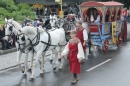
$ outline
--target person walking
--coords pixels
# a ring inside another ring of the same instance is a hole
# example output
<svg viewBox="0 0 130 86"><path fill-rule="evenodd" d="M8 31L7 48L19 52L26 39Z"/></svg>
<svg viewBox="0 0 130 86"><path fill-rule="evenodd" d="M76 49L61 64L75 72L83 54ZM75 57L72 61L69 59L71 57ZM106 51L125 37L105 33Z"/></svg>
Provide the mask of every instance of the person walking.
<svg viewBox="0 0 130 86"><path fill-rule="evenodd" d="M80 20L76 22L76 28L77 34L77 38L79 38L81 42L84 52L86 52L86 42L88 41L88 37L87 30L86 29L82 27L82 20L81 22Z"/></svg>
<svg viewBox="0 0 130 86"><path fill-rule="evenodd" d="M78 80L77 74L81 73L80 72L80 61L81 63L84 58L84 54L82 46L80 40L75 36L77 36L77 32L75 31L71 31L71 35L70 33L71 38L66 46L63 51L60 57L61 58L62 58L66 55L68 54L68 58L70 67L70 70L73 75L74 78L73 79L71 82L73 84L75 84Z"/></svg>

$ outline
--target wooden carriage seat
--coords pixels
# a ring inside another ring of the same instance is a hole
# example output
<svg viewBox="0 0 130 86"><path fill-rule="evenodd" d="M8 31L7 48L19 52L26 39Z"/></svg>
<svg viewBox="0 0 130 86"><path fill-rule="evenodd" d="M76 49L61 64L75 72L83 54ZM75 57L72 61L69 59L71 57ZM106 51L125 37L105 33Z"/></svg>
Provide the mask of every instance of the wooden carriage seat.
<svg viewBox="0 0 130 86"><path fill-rule="evenodd" d="M90 29L90 34L93 35L99 35L98 26L93 24L91 24L89 25ZM102 25L98 25L100 26L100 31L102 31Z"/></svg>

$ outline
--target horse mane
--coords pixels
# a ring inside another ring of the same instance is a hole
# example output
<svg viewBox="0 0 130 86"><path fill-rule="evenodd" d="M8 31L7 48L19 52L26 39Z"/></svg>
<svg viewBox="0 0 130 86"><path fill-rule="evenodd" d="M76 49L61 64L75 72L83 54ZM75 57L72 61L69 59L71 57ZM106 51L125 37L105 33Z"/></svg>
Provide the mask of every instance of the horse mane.
<svg viewBox="0 0 130 86"><path fill-rule="evenodd" d="M35 27L30 26L26 26L21 29L21 31L25 32L23 33L30 35L28 34L32 35L33 34L37 34L37 28ZM40 28L38 28L40 33L43 33L44 31L44 29Z"/></svg>
<svg viewBox="0 0 130 86"><path fill-rule="evenodd" d="M15 28L19 30L22 29L22 26L20 25L21 24L13 20L12 23L15 27Z"/></svg>

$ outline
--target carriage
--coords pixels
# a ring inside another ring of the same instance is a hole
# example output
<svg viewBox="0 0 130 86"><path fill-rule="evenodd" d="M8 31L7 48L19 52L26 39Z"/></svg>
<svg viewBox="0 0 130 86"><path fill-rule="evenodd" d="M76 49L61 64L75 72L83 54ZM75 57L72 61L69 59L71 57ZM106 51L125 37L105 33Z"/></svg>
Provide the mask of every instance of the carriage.
<svg viewBox="0 0 130 86"><path fill-rule="evenodd" d="M121 11L123 8L123 4L118 2L110 1L112 2L102 2L88 1L90 2L85 2L79 5L80 10L81 18L83 22L88 22L89 24L90 29L89 31L91 32L89 32L91 43L95 46L102 47L100 48L104 51L102 52L107 52L108 50L109 43L110 44L116 44L119 48L122 43L122 35L121 31L122 25L121 15ZM94 12L96 9L97 14L100 16L97 22L97 19L96 21L92 21L92 16L91 16Z"/></svg>

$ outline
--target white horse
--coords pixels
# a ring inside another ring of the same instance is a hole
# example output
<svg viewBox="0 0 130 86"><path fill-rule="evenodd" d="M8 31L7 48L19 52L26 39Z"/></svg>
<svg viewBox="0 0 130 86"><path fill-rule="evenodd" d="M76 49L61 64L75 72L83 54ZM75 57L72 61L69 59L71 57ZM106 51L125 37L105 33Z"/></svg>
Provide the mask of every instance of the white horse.
<svg viewBox="0 0 130 86"><path fill-rule="evenodd" d="M14 34L14 35L18 37L16 38L17 40L16 44L17 52L17 63L19 66L19 67L23 73L23 75L26 75L27 71L27 64L28 56L28 52L26 52L26 48L24 48L25 42L23 41L24 39L24 33L21 31L22 27L20 24L12 19L7 20L5 17L5 22L6 22L4 27L5 29L5 34L6 36L10 36ZM23 53L27 53L23 55L25 55L25 59L24 63L25 67L22 67L20 62L22 54ZM33 58L31 58L31 62L29 68L30 69L31 69L33 62ZM31 54L32 52L31 50L30 53L31 57L35 57L33 55L35 54ZM21 39L19 37L20 35Z"/></svg>
<svg viewBox="0 0 130 86"><path fill-rule="evenodd" d="M53 30L62 28L63 31L64 29L63 27L64 23L64 19L62 18L63 19L58 19L56 15L52 16L50 14L50 23L52 28L48 31L53 31ZM59 63L60 61L59 71L61 71L63 66L63 59L58 58ZM60 54L63 49L63 47L58 49L59 53ZM52 59L52 55L53 53L51 51L51 56L50 61L54 61ZM65 32L64 31L64 33L65 33Z"/></svg>
<svg viewBox="0 0 130 86"><path fill-rule="evenodd" d="M36 67L38 62L40 58L40 54L41 56L42 52L44 52L43 54L43 57L44 57L45 54L44 50L45 51L47 50L51 50L55 53L55 57L59 56L58 55L57 50L56 51L57 47L61 49L64 48L65 44L66 44L65 33L63 28L58 28L60 29L56 29L53 31L48 32L50 33L46 32L43 28L42 31L40 34L40 36L39 43L35 46L33 46L33 48L36 52L36 59L33 65L32 69L32 73L30 77L30 80L33 80L34 79L35 67ZM24 39L28 39L28 36L31 41L32 39L32 43L33 45L36 41L36 39L33 39L38 35L37 30L37 29L33 27L28 26L23 28L22 27L22 31L26 34L28 35L24 37L26 38ZM43 70L44 58L43 59L42 57L41 71L40 74L43 74L44 71ZM56 67L55 60L54 62L54 68L53 66L54 70Z"/></svg>

